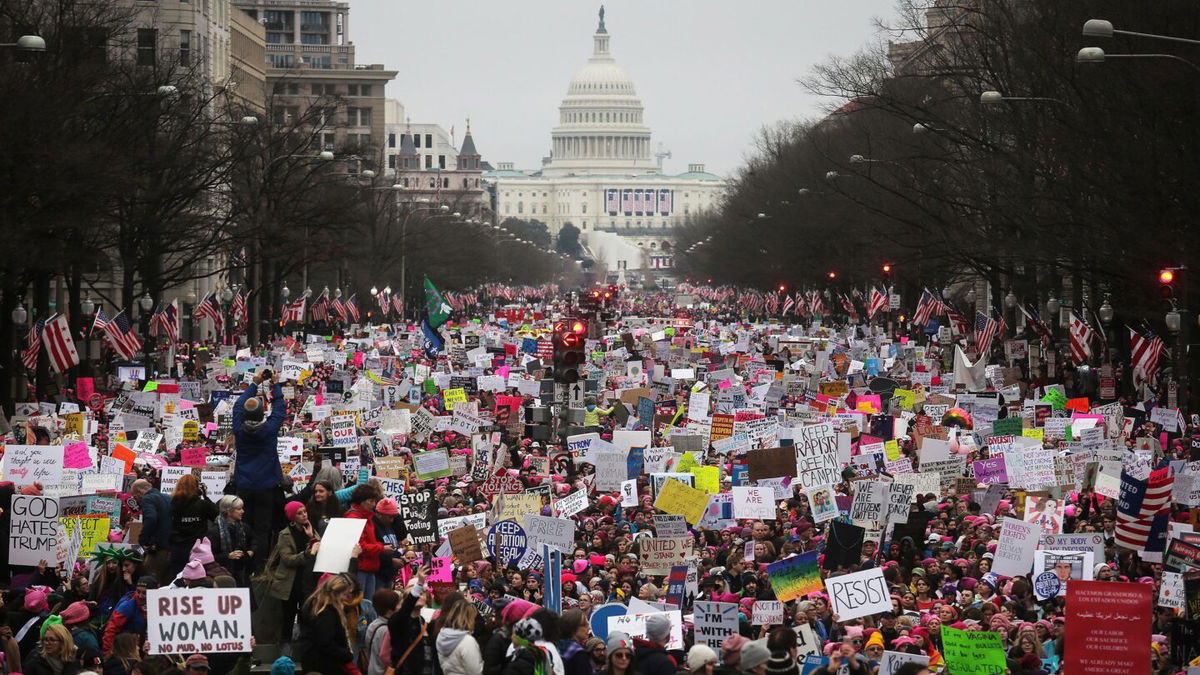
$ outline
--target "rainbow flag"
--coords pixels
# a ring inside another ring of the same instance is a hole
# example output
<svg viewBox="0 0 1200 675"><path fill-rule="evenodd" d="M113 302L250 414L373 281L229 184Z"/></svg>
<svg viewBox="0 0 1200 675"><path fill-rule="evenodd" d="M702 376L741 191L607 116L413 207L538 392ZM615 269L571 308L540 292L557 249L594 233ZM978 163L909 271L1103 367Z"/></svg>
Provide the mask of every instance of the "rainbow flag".
<svg viewBox="0 0 1200 675"><path fill-rule="evenodd" d="M810 593L823 590L824 586L820 576L817 550L795 556L767 565L767 572L777 600L784 602L803 597Z"/></svg>

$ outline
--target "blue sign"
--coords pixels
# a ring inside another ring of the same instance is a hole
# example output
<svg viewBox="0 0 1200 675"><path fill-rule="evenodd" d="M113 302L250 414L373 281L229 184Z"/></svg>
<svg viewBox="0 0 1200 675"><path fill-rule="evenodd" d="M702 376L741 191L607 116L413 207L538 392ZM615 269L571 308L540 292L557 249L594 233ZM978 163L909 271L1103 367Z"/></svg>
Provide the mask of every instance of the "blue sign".
<svg viewBox="0 0 1200 675"><path fill-rule="evenodd" d="M928 335L934 335L938 333L940 325L939 319L935 317L931 317L927 323L924 328L924 332Z"/></svg>
<svg viewBox="0 0 1200 675"><path fill-rule="evenodd" d="M562 613L562 576L561 551L543 544L541 553L544 563L544 602L546 608L556 613Z"/></svg>
<svg viewBox="0 0 1200 675"><path fill-rule="evenodd" d="M642 474L644 467L644 462L645 446L631 447L627 459L627 479L636 479Z"/></svg>
<svg viewBox="0 0 1200 675"><path fill-rule="evenodd" d="M506 565L518 562L525 554L528 548L528 540L525 532L519 524L512 520L505 520L494 524L489 530L487 536L487 543L498 560L500 565Z"/></svg>
<svg viewBox="0 0 1200 675"><path fill-rule="evenodd" d="M607 641L608 637L608 620L610 617L623 616L627 613L628 608L624 605L619 603L610 603L594 608L590 618L590 622L593 635L603 640Z"/></svg>
<svg viewBox="0 0 1200 675"><path fill-rule="evenodd" d="M748 477L749 473L749 469L747 464L740 464L736 463L732 465L731 480L731 484L734 486L739 486L746 485L749 481Z"/></svg>
<svg viewBox="0 0 1200 675"><path fill-rule="evenodd" d="M1034 588L1036 596L1040 599L1044 599L1057 597L1061 590L1062 582L1054 571L1046 571L1036 576L1034 582Z"/></svg>

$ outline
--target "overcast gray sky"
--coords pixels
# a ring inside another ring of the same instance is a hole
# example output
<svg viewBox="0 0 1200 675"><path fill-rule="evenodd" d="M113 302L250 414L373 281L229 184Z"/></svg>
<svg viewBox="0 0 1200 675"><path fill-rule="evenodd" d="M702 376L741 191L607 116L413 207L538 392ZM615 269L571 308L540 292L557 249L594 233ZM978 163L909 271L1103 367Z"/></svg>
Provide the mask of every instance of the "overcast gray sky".
<svg viewBox="0 0 1200 675"><path fill-rule="evenodd" d="M767 122L819 114L822 105L795 82L831 54L849 55L874 36L872 18L892 18L894 0L609 0L604 3L613 57L631 75L644 106L654 145L661 141L674 157L664 165L667 172L685 171L687 162L705 162L709 170L725 175L742 163L754 135ZM352 0L349 27L359 63L383 63L400 72L388 88L388 96L402 101L412 121L455 126L460 141L469 115L478 150L488 162L512 161L520 168L537 168L548 149L558 107L572 75L590 57L600 2L579 0Z"/></svg>

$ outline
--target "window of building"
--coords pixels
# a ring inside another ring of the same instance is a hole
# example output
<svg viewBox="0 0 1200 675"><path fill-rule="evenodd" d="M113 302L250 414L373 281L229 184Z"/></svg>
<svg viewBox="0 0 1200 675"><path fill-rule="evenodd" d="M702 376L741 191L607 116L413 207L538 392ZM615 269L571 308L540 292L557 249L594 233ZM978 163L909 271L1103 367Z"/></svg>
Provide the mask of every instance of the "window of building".
<svg viewBox="0 0 1200 675"><path fill-rule="evenodd" d="M510 206L512 206L508 203L505 203L504 208L505 215L510 213Z"/></svg>
<svg viewBox="0 0 1200 675"><path fill-rule="evenodd" d="M450 185L450 181L449 178L443 178L442 181L442 188L445 189L449 189Z"/></svg>
<svg viewBox="0 0 1200 675"><path fill-rule="evenodd" d="M272 67L279 68L291 68L295 66L294 57L292 54L282 54L268 53L267 56Z"/></svg>
<svg viewBox="0 0 1200 675"><path fill-rule="evenodd" d="M584 214L588 213L587 212L587 203L585 202L581 204L581 212Z"/></svg>
<svg viewBox="0 0 1200 675"><path fill-rule="evenodd" d="M301 29L305 31L327 31L329 27L325 13L308 11L301 11Z"/></svg>
<svg viewBox="0 0 1200 675"><path fill-rule="evenodd" d="M396 133L388 133L388 148L396 148Z"/></svg>
<svg viewBox="0 0 1200 675"><path fill-rule="evenodd" d="M432 155L424 155L424 169L432 169ZM432 179L431 180L431 187L433 186Z"/></svg>
<svg viewBox="0 0 1200 675"><path fill-rule="evenodd" d="M351 126L370 126L372 122L371 117L372 109L360 107L347 107L347 124Z"/></svg>
<svg viewBox="0 0 1200 675"><path fill-rule="evenodd" d="M388 169L396 169L396 155L388 155Z"/></svg>
<svg viewBox="0 0 1200 675"><path fill-rule="evenodd" d="M421 147L421 134L413 134L414 147L419 148Z"/></svg>
<svg viewBox="0 0 1200 675"><path fill-rule="evenodd" d="M689 213L689 207L686 203L684 206L683 212L685 215Z"/></svg>
<svg viewBox="0 0 1200 675"><path fill-rule="evenodd" d="M291 11L268 10L264 12L264 22L266 30L270 31L273 30L293 30L294 13Z"/></svg>
<svg viewBox="0 0 1200 675"><path fill-rule="evenodd" d="M137 30L137 58L136 63L140 66L155 66L156 56L157 30L152 28L142 28Z"/></svg>
<svg viewBox="0 0 1200 675"><path fill-rule="evenodd" d="M545 202L542 205L542 213L547 215L548 211L548 206Z"/></svg>
<svg viewBox="0 0 1200 675"><path fill-rule="evenodd" d="M425 147L432 148L433 146L432 134L425 134Z"/></svg>
<svg viewBox="0 0 1200 675"><path fill-rule="evenodd" d="M371 85L363 84L350 84L348 87L348 96L356 96L367 97L371 96Z"/></svg>
<svg viewBox="0 0 1200 675"><path fill-rule="evenodd" d="M357 134L359 148L364 148L368 147L372 145L372 138L371 134L367 133L367 134Z"/></svg>
<svg viewBox="0 0 1200 675"><path fill-rule="evenodd" d="M316 33L301 33L301 44L318 45L323 45L328 44L328 38L326 34Z"/></svg>
<svg viewBox="0 0 1200 675"><path fill-rule="evenodd" d="M437 185L436 180L434 177L430 177L428 181L428 187L431 188L435 188Z"/></svg>
<svg viewBox="0 0 1200 675"><path fill-rule="evenodd" d="M192 30L181 30L180 34L179 51L178 53L180 65L191 65L191 46Z"/></svg>
<svg viewBox="0 0 1200 675"><path fill-rule="evenodd" d="M519 201L517 205L517 210L518 214L522 214L524 213L523 206L523 202Z"/></svg>
<svg viewBox="0 0 1200 675"><path fill-rule="evenodd" d="M469 189L470 185L470 183L469 179L464 178L462 187L465 190Z"/></svg>
<svg viewBox="0 0 1200 675"><path fill-rule="evenodd" d="M307 57L307 62L310 68L327 69L332 69L332 58L328 55L315 55Z"/></svg>
<svg viewBox="0 0 1200 675"><path fill-rule="evenodd" d="M273 120L275 124L282 125L295 123L299 117L299 106L276 106L273 110Z"/></svg>
<svg viewBox="0 0 1200 675"><path fill-rule="evenodd" d="M446 169L446 159L445 155L438 155L438 165L440 169Z"/></svg>

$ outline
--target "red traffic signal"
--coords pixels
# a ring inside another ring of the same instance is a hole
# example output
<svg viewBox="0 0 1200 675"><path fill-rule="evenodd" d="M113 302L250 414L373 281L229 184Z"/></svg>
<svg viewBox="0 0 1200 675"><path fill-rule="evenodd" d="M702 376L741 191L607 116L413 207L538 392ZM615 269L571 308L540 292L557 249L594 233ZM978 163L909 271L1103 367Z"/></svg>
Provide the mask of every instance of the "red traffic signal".
<svg viewBox="0 0 1200 675"><path fill-rule="evenodd" d="M831 270L827 273L827 277L832 280L832 279L836 279L837 275L836 271Z"/></svg>
<svg viewBox="0 0 1200 675"><path fill-rule="evenodd" d="M1160 295L1164 298L1170 299L1175 296L1174 284L1176 280L1176 270L1173 268L1165 268L1159 271L1158 279L1160 286Z"/></svg>
<svg viewBox="0 0 1200 675"><path fill-rule="evenodd" d="M571 325L571 332L575 334L580 335L586 332L586 325L582 321L576 320Z"/></svg>
<svg viewBox="0 0 1200 675"><path fill-rule="evenodd" d="M1165 284L1169 284L1173 282L1175 277L1174 270L1168 268L1160 271L1159 276L1159 282Z"/></svg>
<svg viewBox="0 0 1200 675"><path fill-rule="evenodd" d="M892 273L892 266L889 262L882 265L882 272L886 275Z"/></svg>

